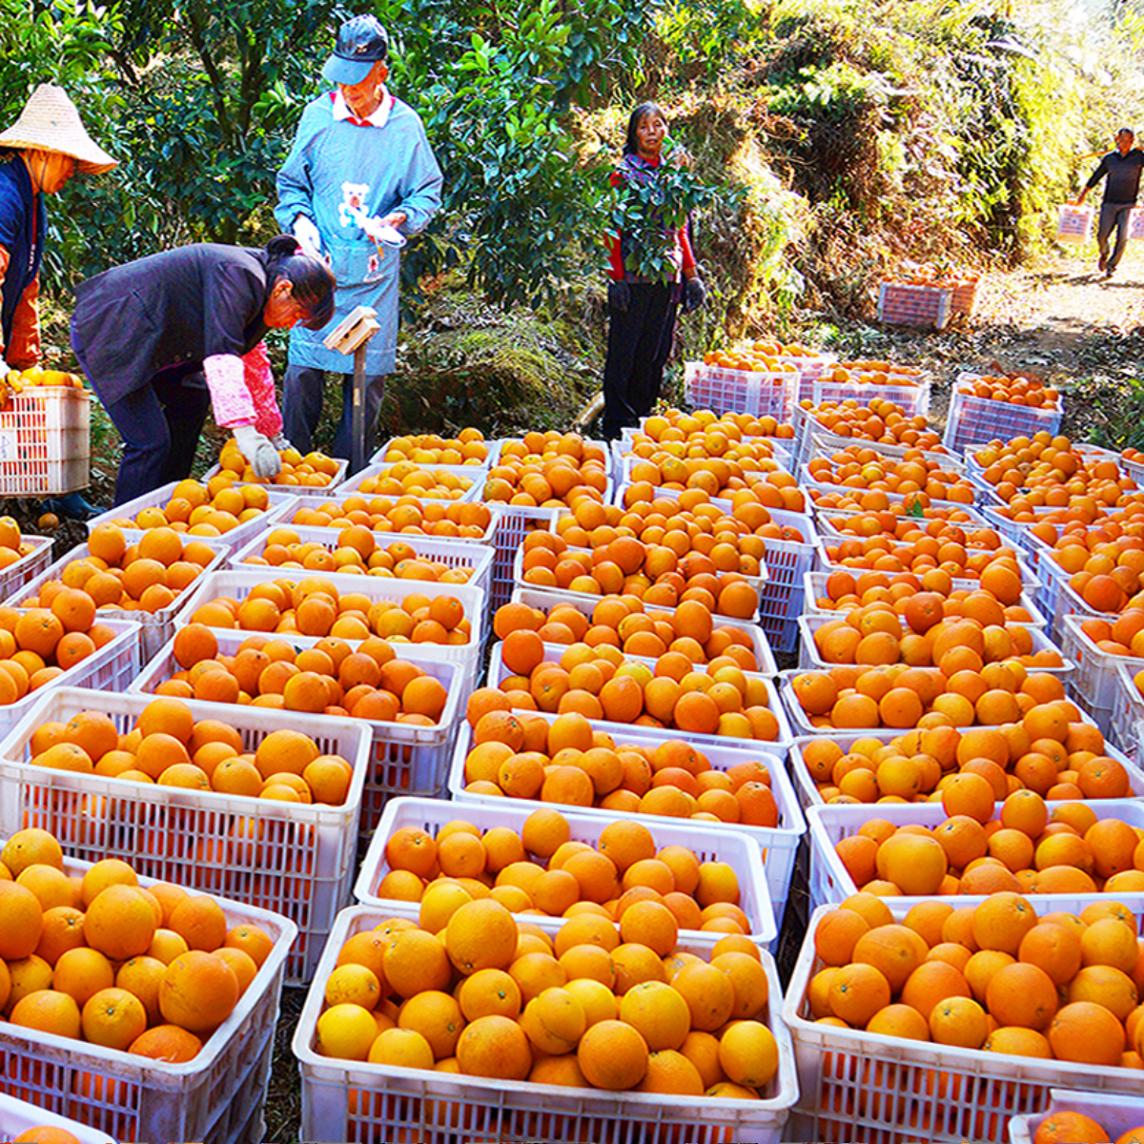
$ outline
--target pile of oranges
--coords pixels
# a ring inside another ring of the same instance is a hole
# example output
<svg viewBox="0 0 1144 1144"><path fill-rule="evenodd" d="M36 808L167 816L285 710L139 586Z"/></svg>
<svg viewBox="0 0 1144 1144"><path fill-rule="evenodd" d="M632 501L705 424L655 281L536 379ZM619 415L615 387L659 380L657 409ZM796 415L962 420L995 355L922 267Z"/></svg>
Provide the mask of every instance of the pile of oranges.
<svg viewBox="0 0 1144 1144"><path fill-rule="evenodd" d="M469 427L461 430L456 438L445 438L436 434L407 435L390 439L381 460L387 462L409 461L417 465L480 466L488 459L489 449L480 430Z"/></svg>
<svg viewBox="0 0 1144 1144"><path fill-rule="evenodd" d="M545 646L535 631L513 631L501 645L502 662L508 673L498 685L516 709L563 713L576 712L591 719L677 729L684 732L773 741L779 737L780 725L770 707L763 677L747 675L735 664L700 672L681 652L666 652L653 666L624 660L623 653L605 645L595 649L584 643L569 646L556 662L546 658Z"/></svg>
<svg viewBox="0 0 1144 1144"><path fill-rule="evenodd" d="M959 671L980 672L984 664L1015 659L1027 667L1058 668L1065 666L1062 655L1052 646L1033 652L1032 629L1021 624L985 623L973 618L945 618L943 599L935 593L921 593L905 598L901 616L888 602L878 601L851 609L843 618L829 621L816 628L812 636L820 659L827 664L853 664L873 666L903 663L915 667L938 666L951 675ZM983 612L993 619L1000 607L992 598L980 601ZM977 610L978 600L969 601L970 610ZM983 682L976 687L982 692L986 689Z"/></svg>
<svg viewBox="0 0 1144 1144"><path fill-rule="evenodd" d="M1081 618L1080 623L1081 630L1101 651L1115 655L1144 658L1144 607L1131 607L1126 609L1112 622L1096 618Z"/></svg>
<svg viewBox="0 0 1144 1144"><path fill-rule="evenodd" d="M361 527L380 532L421 534L442 537L481 539L487 532L492 520L491 510L483 503L422 501L413 496L389 497L369 497L355 493L342 499L329 499L297 509L292 519L295 525L331 528Z"/></svg>
<svg viewBox="0 0 1144 1144"><path fill-rule="evenodd" d="M1125 798L1132 794L1126 771L1117 761L1104 755L1105 740L1097 727L1079 721L1075 706L1057 701L1031 707L1020 720L997 728L960 728L933 725L913 730L888 741L873 736L856 739L846 750L833 739L819 737L801 747L802 762L824 802L874 802L881 799L916 801L927 800L963 773L978 775L992 788L991 800L1001 801L1015 790L1028 789L1051 801L1100 798ZM983 805L985 794L979 783L960 784L975 789Z"/></svg>
<svg viewBox="0 0 1144 1144"><path fill-rule="evenodd" d="M571 711L550 720L526 711L514 712L506 694L490 687L475 690L468 703L467 718L473 729L473 744L465 760L464 774L467 792L498 797L537 799L545 802L584 807L598 806L620 814L648 814L767 827L778 826L778 805L772 792L770 774L762 761L738 764L726 771L716 770L698 747L678 739L666 739L654 746L618 743L611 735L595 729L585 716Z"/></svg>
<svg viewBox="0 0 1144 1144"><path fill-rule="evenodd" d="M406 495L432 500L457 500L473 487L474 479L442 469L423 467L408 461L402 461L382 466L360 480L356 489L364 496L382 496L401 497Z"/></svg>
<svg viewBox="0 0 1144 1144"><path fill-rule="evenodd" d="M1006 442L994 440L976 450L974 460L982 468L981 479L990 486L1000 501L1016 509L1025 509L1043 506L1077 508L1083 513L1120 504L1137 492L1135 480L1121 473L1116 461L1099 457L1089 457L1077 451L1068 437L1041 431L1030 437L1018 436Z"/></svg>
<svg viewBox="0 0 1144 1144"><path fill-rule="evenodd" d="M413 546L403 540L381 545L372 530L360 525L352 525L341 529L331 547L325 542L301 539L298 532L288 527L276 527L266 534L262 554L245 556L242 563L302 570L357 574L364 573L381 577L442 583L467 583L475 571L471 565L452 566L429 556L420 556Z"/></svg>
<svg viewBox="0 0 1144 1144"><path fill-rule="evenodd" d="M956 907L940 900L917 905L898 923L884 902L869 894L856 894L818 919L813 937L819 968L808 985L806 1003L812 1018L883 1035L968 1049L1107 1067L1141 1068L1142 1028L1135 998L1143 976L1133 913L1115 901L1089 905L1078 915L1061 911L1040 915L1027 899L1014 892L999 892L975 906ZM993 1132L983 1132L981 1138L998 1138Z"/></svg>
<svg viewBox="0 0 1144 1144"><path fill-rule="evenodd" d="M826 595L815 599L815 607L827 611L848 611L876 603L889 603L897 615L904 616L909 607L916 617L909 623L926 623L922 616L932 611L931 597L938 596L943 617L963 617L976 620L986 626L1010 623L1031 624L1034 617L1020 602L1002 603L993 592L979 585L977 589L953 589L950 576L941 569L931 569L920 576L913 573L864 572L856 575L844 570L830 573L825 580Z"/></svg>
<svg viewBox="0 0 1144 1144"><path fill-rule="evenodd" d="M760 671L760 665L745 628L721 622L709 606L697 600L685 601L672 611L646 610L641 599L610 594L594 604L589 615L570 604L556 603L546 611L516 601L501 606L494 616L494 632L502 641L517 631L535 632L544 644L573 644L581 642L595 649L606 647L617 649L627 657L657 658L668 652L681 654L689 663L716 665L721 657L745 671Z"/></svg>
<svg viewBox="0 0 1144 1144"><path fill-rule="evenodd" d="M992 529L978 528L968 532L959 525L939 520L924 521L907 517L896 520L891 531L839 539L825 538L823 547L828 565L895 573L911 571L923 575L931 571L942 572L951 579L973 579L1004 603L1015 603L1021 593L1021 572L1014 549L1004 546L999 534Z"/></svg>
<svg viewBox="0 0 1144 1144"><path fill-rule="evenodd" d="M299 649L285 641L250 635L231 656L220 652L213 630L194 622L178 631L172 652L180 668L155 688L157 694L177 698L244 704L275 709L430 726L437 724L448 699L446 687L417 665L397 658L390 643L374 636L354 645L335 638L322 639L315 646Z"/></svg>
<svg viewBox="0 0 1144 1144"><path fill-rule="evenodd" d="M82 709L66 722L50 721L39 726L29 739L32 765L185 789L298 802L344 803L352 776L351 765L341 756L324 755L310 737L292 730L274 730L252 751L245 751L239 730L218 720L196 720L190 708L176 699L162 698L149 702L130 731L121 735L109 715Z"/></svg>
<svg viewBox="0 0 1144 1144"><path fill-rule="evenodd" d="M758 591L745 577L760 577L762 566L758 556L745 554L729 543L713 545L708 555L694 549L681 556L665 544L651 545L629 536L620 536L606 545L588 550L572 549L562 536L541 529L528 533L522 544L522 582L540 588L555 588L596 596L617 594L636 597L650 605L673 607L693 599L729 618L752 619L758 608Z"/></svg>
<svg viewBox="0 0 1144 1144"><path fill-rule="evenodd" d="M807 461L807 470L811 478L819 483L850 488L881 491L904 499L921 493L928 499L972 505L977 494L973 484L959 471L948 467L919 449L908 449L902 458L888 457L871 448L852 445L828 456L819 456Z"/></svg>
<svg viewBox="0 0 1144 1144"><path fill-rule="evenodd" d="M729 499L732 493L749 490L777 490L782 504L771 503L770 507L785 507L792 511L802 511L804 502L795 477L778 466L777 462L764 459L742 462L721 457L700 456L690 457L675 457L665 451L631 463L629 475L631 483L673 490L698 489L713 497ZM755 498L762 504L774 501L774 492L758 491ZM782 490L791 490L785 497Z"/></svg>
<svg viewBox="0 0 1144 1144"><path fill-rule="evenodd" d="M315 450L303 456L297 449L291 448L279 451L281 466L279 473L268 482L256 476L234 439L230 438L224 445L220 453L219 463L221 474L231 474L230 479L245 482L272 483L279 486L287 486L321 488L329 486L338 472L339 464L337 460Z"/></svg>
<svg viewBox="0 0 1144 1144"><path fill-rule="evenodd" d="M529 432L521 439L503 440L497 463L491 467L480 499L490 502L532 507L572 507L581 496L602 502L608 486L609 459L603 447L585 440L577 433Z"/></svg>
<svg viewBox="0 0 1144 1144"><path fill-rule="evenodd" d="M782 359L794 356L813 356L800 348L798 354L790 353L790 348L777 343L759 341L750 346L724 351L709 351L704 355L703 364L724 369L751 372L780 373L784 372L797 373L797 367L790 362Z"/></svg>
<svg viewBox="0 0 1144 1144"><path fill-rule="evenodd" d="M484 898L457 905L436 933L403 918L387 918L350 936L339 952L338 965L324 984L326 1005L316 1024L315 1048L323 1055L344 1060L562 1086L752 1100L766 1093L779 1065L779 1048L765 1021L770 983L757 950L742 936L726 935L705 958L677 953L678 929L669 911L657 902L642 902L628 911L622 924L591 914L569 918L555 935L518 920L496 900ZM430 1119L446 1131L467 1121L466 1105L435 1101Z"/></svg>
<svg viewBox="0 0 1144 1144"><path fill-rule="evenodd" d="M466 645L472 640L472 625L460 600L450 595L410 595L399 601L375 600L358 593L342 592L328 580L318 577L307 577L296 580L280 579L258 583L243 600L220 596L199 605L190 616L190 622L214 628L334 638L342 640L364 640L374 636L397 642Z"/></svg>
<svg viewBox="0 0 1144 1144"><path fill-rule="evenodd" d="M101 524L88 537L88 554L71 560L61 569L58 579L50 579L41 584L36 593L22 600L21 607L50 608L59 594L67 590L85 595L97 610L158 612L172 605L183 591L190 586L217 555L216 551L203 542L186 538L170 527L151 528L136 542L128 543L121 529L113 524Z"/></svg>
<svg viewBox="0 0 1144 1144"><path fill-rule="evenodd" d="M1015 658L981 665L982 629L968 621L959 621L945 632L941 645L935 641L934 652L943 649L940 668L916 667L903 663L875 667L843 666L799 673L790 680L794 696L813 726L844 728L887 728L995 726L1019 722L1036 706L1059 703L1063 712L1054 720L1058 727L1080 719L1079 711L1066 700L1061 678L1044 672L1029 673ZM975 639L976 646L959 646L945 642L957 635Z"/></svg>
<svg viewBox="0 0 1144 1144"><path fill-rule="evenodd" d="M213 476L206 484L190 479L178 481L165 505L144 507L133 517L115 517L109 523L120 528L152 529L169 528L194 536L211 537L224 535L245 522L256 519L266 511L269 505L269 497L265 488L254 484L247 484L237 487L230 473Z"/></svg>
<svg viewBox="0 0 1144 1144"><path fill-rule="evenodd" d="M11 836L0 855L4 876L0 885L0 1005L9 1024L176 1064L193 1060L209 1036L226 1020L274 947L272 937L257 925L230 926L216 899L159 882L142 888L131 865L113 857L95 863L79 876L68 873L58 840L45 830L24 829Z"/></svg>
<svg viewBox="0 0 1144 1144"><path fill-rule="evenodd" d="M835 363L826 367L819 378L820 382L836 384L910 386L921 385L921 368L885 360L853 360Z"/></svg>
<svg viewBox="0 0 1144 1144"><path fill-rule="evenodd" d="M1139 893L1144 887L1144 840L1133 827L1115 817L1098 818L1090 806L1080 802L1055 804L1051 812L1040 795L1029 789L1014 791L997 810L991 785L978 773L957 774L941 792L942 807L949 817L933 828L901 827L874 817L834 845L836 853L859 890L882 896L978 895L1004 891L1037 894Z"/></svg>
<svg viewBox="0 0 1144 1144"><path fill-rule="evenodd" d="M964 382L957 387L957 392L964 395L1035 408L1060 409L1060 391L1044 384L1041 380L1020 375L1010 376L983 375Z"/></svg>
<svg viewBox="0 0 1144 1144"><path fill-rule="evenodd" d="M23 540L19 525L15 519L9 516L0 516L0 569L6 568L33 551L35 546Z"/></svg>
<svg viewBox="0 0 1144 1144"><path fill-rule="evenodd" d="M926 417L921 414L909 415L897 404L882 398L875 398L864 406L855 399L847 399L841 402L826 401L814 406L807 398L800 402L801 406L818 426L835 435L929 451L944 452L939 434L929 428Z"/></svg>
<svg viewBox="0 0 1144 1144"><path fill-rule="evenodd" d="M22 611L14 608L0 608L0 706L9 706L55 680L115 638L116 633L106 625L96 623L96 608L90 597L80 590L64 588L52 595L50 608L34 608Z"/></svg>
<svg viewBox="0 0 1144 1144"><path fill-rule="evenodd" d="M755 438L770 438L791 439L794 434L793 427L769 415L758 417L749 414L730 411L719 414L705 408L688 413L673 407L645 419L642 426L633 433L631 452L636 455L647 455L642 450L656 443L675 442L670 448L676 452L680 444L684 445L684 454L690 445L703 439L708 429L721 433L730 439Z"/></svg>
<svg viewBox="0 0 1144 1144"><path fill-rule="evenodd" d="M1070 524L1057 536L1045 558L1048 575L1065 576L1069 585L1093 612L1111 614L1144 608L1144 519L1137 513L1118 520L1104 520L1091 525ZM1042 525L1035 525L1038 537L1043 539L1046 534Z"/></svg>
<svg viewBox="0 0 1144 1144"><path fill-rule="evenodd" d="M735 493L729 512L713 503L708 495L700 490L686 490L676 499L656 495L651 485L630 485L625 488L623 507L582 501L572 510L557 519L555 532L571 546L592 549L608 544L622 536L630 536L649 545L664 545L681 557L694 550L709 556L716 545L729 544L761 561L767 548L758 538L799 542L806 540L802 530L794 525L778 523L767 508L758 503L750 493Z"/></svg>
<svg viewBox="0 0 1144 1144"><path fill-rule="evenodd" d="M489 897L517 914L535 910L546 916L567 916L579 904L581 912L622 923L627 911L641 902L653 902L669 911L680 929L750 934L752 925L740 906L740 888L737 873L727 862L701 861L692 849L679 845L658 847L648 827L629 820L615 820L604 827L595 846L571 840L571 826L558 809L537 809L525 819L517 831L505 825L483 829L463 819L452 820L433 834L416 827L400 827L385 843L385 859L389 869L377 885L377 897L420 902L419 922L428 932L440 932L447 918L442 915L467 901Z"/></svg>

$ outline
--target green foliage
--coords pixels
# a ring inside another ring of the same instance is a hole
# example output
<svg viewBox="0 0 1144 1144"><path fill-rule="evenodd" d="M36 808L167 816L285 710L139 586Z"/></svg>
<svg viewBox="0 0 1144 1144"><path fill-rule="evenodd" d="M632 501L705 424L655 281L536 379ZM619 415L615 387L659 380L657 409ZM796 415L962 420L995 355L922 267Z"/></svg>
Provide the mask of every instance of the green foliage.
<svg viewBox="0 0 1144 1144"><path fill-rule="evenodd" d="M613 232L622 232L626 237L625 269L642 278L655 282L671 282L679 272L675 260L677 232L687 224L692 213L708 205L715 197L715 189L690 171L690 157L678 149L668 152L666 143L664 158L654 177L646 179L626 178L616 187L612 196L611 220Z"/></svg>

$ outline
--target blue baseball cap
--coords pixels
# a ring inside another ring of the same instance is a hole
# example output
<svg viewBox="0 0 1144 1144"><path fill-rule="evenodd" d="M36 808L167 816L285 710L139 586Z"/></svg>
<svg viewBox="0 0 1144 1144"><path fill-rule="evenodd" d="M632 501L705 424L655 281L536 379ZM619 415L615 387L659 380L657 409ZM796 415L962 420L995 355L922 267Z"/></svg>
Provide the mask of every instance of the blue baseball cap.
<svg viewBox="0 0 1144 1144"><path fill-rule="evenodd" d="M334 51L324 66L322 74L327 81L340 85L352 85L362 82L376 62L387 59L389 50L388 36L382 24L373 15L358 15L344 22L338 30Z"/></svg>

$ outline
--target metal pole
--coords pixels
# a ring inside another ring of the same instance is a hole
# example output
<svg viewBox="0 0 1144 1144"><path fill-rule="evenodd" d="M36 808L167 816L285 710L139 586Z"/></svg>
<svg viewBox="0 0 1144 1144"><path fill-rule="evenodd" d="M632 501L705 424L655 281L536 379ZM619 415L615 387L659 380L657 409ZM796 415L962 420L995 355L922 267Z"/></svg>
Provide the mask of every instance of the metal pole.
<svg viewBox="0 0 1144 1144"><path fill-rule="evenodd" d="M355 473L365 467L366 461L365 453L366 437L365 412L366 386L366 360L367 342L358 347L354 353L354 367L352 397L352 428L351 471Z"/></svg>

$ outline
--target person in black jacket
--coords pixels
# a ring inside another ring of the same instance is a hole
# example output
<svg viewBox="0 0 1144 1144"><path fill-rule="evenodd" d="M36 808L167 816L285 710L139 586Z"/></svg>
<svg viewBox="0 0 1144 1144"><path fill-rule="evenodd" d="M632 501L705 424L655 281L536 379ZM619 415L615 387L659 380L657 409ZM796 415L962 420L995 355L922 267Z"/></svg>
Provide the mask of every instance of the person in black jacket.
<svg viewBox="0 0 1144 1144"><path fill-rule="evenodd" d="M1144 151L1134 147L1134 131L1123 126L1116 134L1116 149L1105 155L1077 199L1077 205L1083 204L1087 195L1103 178L1107 178L1098 224L1099 268L1108 279L1112 277L1121 259L1127 242L1131 210L1136 205L1144 159ZM1117 233L1115 245L1110 256L1109 251L1109 239L1114 226Z"/></svg>
<svg viewBox="0 0 1144 1144"><path fill-rule="evenodd" d="M303 253L297 239L283 235L272 240L264 250L202 243L157 254L111 269L79 284L71 328L72 349L124 441L114 500L118 505L189 474L208 406L212 404L217 425L230 430L257 476L268 479L279 471L279 449L287 447L263 338L268 328L288 329L300 323L315 330L325 325L333 314L334 277L320 259Z"/></svg>

